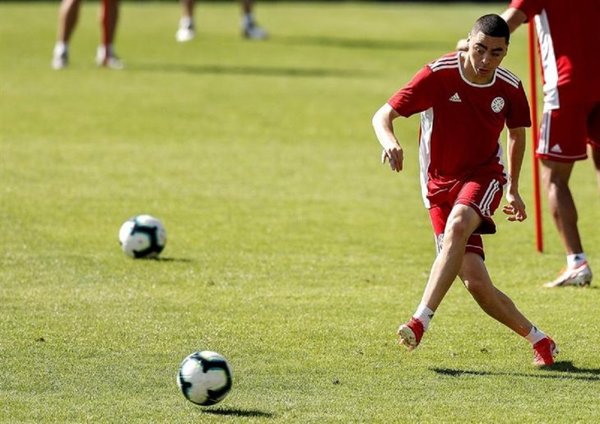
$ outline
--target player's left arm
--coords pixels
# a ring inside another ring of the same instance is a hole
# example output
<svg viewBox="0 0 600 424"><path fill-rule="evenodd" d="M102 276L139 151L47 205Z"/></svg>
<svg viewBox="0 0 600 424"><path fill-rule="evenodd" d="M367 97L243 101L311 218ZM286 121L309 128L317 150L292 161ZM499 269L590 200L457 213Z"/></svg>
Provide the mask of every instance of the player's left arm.
<svg viewBox="0 0 600 424"><path fill-rule="evenodd" d="M508 172L508 180L506 198L508 204L503 207L503 212L508 215L508 221L522 221L526 219L527 215L525 209L525 204L519 192L519 178L525 152L526 136L526 132L525 127L508 128L507 152Z"/></svg>

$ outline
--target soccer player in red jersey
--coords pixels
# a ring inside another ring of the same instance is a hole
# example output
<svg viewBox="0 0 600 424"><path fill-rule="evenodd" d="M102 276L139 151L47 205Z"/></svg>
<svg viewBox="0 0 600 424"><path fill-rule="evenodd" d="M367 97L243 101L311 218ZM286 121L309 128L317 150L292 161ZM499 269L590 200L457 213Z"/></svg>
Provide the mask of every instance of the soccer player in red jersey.
<svg viewBox="0 0 600 424"><path fill-rule="evenodd" d="M592 284L592 273L583 248L577 224L578 214L569 186L569 182L574 162L587 158L586 140L589 144L600 184L600 55L596 52L600 45L600 0L580 0L573 2L562 0L512 0L509 7L502 15L512 32L524 22L534 20L541 54L544 98L544 103L539 142L536 156L541 159L542 181L547 191L550 210L567 254L567 266L555 280L545 283L544 287L585 286Z"/></svg>
<svg viewBox="0 0 600 424"><path fill-rule="evenodd" d="M486 313L528 340L533 345L535 365L552 365L558 351L553 340L533 325L516 307L512 300L494 286L486 269L481 234L494 233L496 229L492 216L501 201L503 186L507 184L507 205L502 208L512 222L526 219L525 205L519 193L519 176L525 148L525 127L530 126L529 106L520 80L512 73L499 66L507 53L510 36L508 25L499 15L484 15L476 21L470 33L467 51L450 53L422 68L409 83L397 92L375 114L372 122L378 139L383 148L383 162L388 161L392 170L398 172L403 168L403 150L394 133L392 121L400 116L408 117L416 113L421 113L420 148L421 182L425 205L428 209L436 238L438 254L433 264L420 304L412 318L398 329L399 343L411 350L417 347L433 316L456 277L460 277L468 291ZM508 175L504 170L499 139L505 125L508 129Z"/></svg>
<svg viewBox="0 0 600 424"><path fill-rule="evenodd" d="M112 69L123 69L123 64L117 56L114 50L113 44L117 26L118 16L119 0L102 0L100 11L101 37L101 43L98 47L96 57L96 62L98 66L106 67ZM59 14L57 40L53 51L52 68L58 70L66 68L69 62L69 53L68 46L73 32L76 26L78 20L81 0L62 0L59 10Z"/></svg>

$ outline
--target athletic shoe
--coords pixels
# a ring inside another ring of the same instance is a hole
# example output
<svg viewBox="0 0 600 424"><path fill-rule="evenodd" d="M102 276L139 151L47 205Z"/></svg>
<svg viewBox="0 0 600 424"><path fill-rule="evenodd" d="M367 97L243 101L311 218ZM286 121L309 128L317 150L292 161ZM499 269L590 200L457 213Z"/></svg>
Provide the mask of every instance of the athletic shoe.
<svg viewBox="0 0 600 424"><path fill-rule="evenodd" d="M424 331L424 327L422 323L419 319L412 317L409 322L400 326L397 332L399 339L399 344L407 346L408 351L411 351L416 348L419 344L423 335Z"/></svg>
<svg viewBox="0 0 600 424"><path fill-rule="evenodd" d="M533 360L534 365L539 366L549 366L554 364L554 358L558 355L559 351L554 341L549 337L545 337L541 340L533 345L534 361Z"/></svg>
<svg viewBox="0 0 600 424"><path fill-rule="evenodd" d="M115 70L121 70L125 67L123 63L114 53L114 51L107 55L106 52L106 48L100 45L97 50L96 61L97 66Z"/></svg>
<svg viewBox="0 0 600 424"><path fill-rule="evenodd" d="M195 32L194 27L191 25L187 27L180 27L177 31L175 37L178 42L186 42L192 40L195 36Z"/></svg>
<svg viewBox="0 0 600 424"><path fill-rule="evenodd" d="M267 32L256 24L254 22L243 27L242 36L248 39L259 40L263 40L269 37L268 36Z"/></svg>
<svg viewBox="0 0 600 424"><path fill-rule="evenodd" d="M593 275L587 262L584 262L576 268L567 268L563 269L557 279L553 281L545 283L543 287L552 288L568 286L589 286L591 283Z"/></svg>
<svg viewBox="0 0 600 424"><path fill-rule="evenodd" d="M54 70L58 70L65 69L68 65L68 52L65 50L60 53L54 51L51 65Z"/></svg>

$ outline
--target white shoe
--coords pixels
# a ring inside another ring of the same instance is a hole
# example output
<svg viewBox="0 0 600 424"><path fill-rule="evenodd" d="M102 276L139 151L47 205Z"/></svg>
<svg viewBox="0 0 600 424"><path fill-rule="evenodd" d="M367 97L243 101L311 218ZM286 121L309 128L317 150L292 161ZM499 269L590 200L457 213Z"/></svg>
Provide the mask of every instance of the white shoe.
<svg viewBox="0 0 600 424"><path fill-rule="evenodd" d="M175 37L178 42L186 42L191 40L196 37L195 36L195 31L192 25L189 27L180 27L177 31Z"/></svg>
<svg viewBox="0 0 600 424"><path fill-rule="evenodd" d="M112 50L108 55L105 47L99 46L97 50L96 61L97 66L115 70L121 70L124 68L124 64L115 54Z"/></svg>
<svg viewBox="0 0 600 424"><path fill-rule="evenodd" d="M263 40L268 38L268 33L263 29L256 24L254 22L243 27L242 36L249 39L258 40Z"/></svg>
<svg viewBox="0 0 600 424"><path fill-rule="evenodd" d="M67 68L68 64L68 54L66 50L61 53L58 54L55 52L52 59L51 65L54 70L59 70Z"/></svg>
<svg viewBox="0 0 600 424"><path fill-rule="evenodd" d="M592 278L593 276L590 268L587 262L584 262L577 267L564 269L558 277L553 281L545 283L543 287L552 288L568 286L575 286L582 287L591 285Z"/></svg>

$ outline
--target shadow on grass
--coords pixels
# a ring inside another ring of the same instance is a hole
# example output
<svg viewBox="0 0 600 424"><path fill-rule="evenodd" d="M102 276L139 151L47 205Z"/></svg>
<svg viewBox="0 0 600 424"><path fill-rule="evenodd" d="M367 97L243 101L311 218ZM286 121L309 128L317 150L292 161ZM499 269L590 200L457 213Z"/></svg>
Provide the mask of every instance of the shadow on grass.
<svg viewBox="0 0 600 424"><path fill-rule="evenodd" d="M272 42L277 43L295 45L304 45L356 49L381 50L408 51L408 50L423 51L433 51L446 50L450 51L455 46L451 43L439 41L424 40L422 41L417 40L359 39L335 37L313 36L285 36L273 38Z"/></svg>
<svg viewBox="0 0 600 424"><path fill-rule="evenodd" d="M173 262L190 263L194 262L194 260L189 258L185 258L165 257L160 257L156 259L156 260L160 262Z"/></svg>
<svg viewBox="0 0 600 424"><path fill-rule="evenodd" d="M315 68L278 67L258 66L216 65L188 64L146 63L146 64L130 65L127 69L143 71L152 71L197 74L228 75L236 76L241 75L264 76L303 77L330 77L353 78L362 78L371 76L371 74L363 71L355 70Z"/></svg>
<svg viewBox="0 0 600 424"><path fill-rule="evenodd" d="M160 262L172 262L191 263L195 261L194 260L189 258L187 258L163 257L161 256L159 257L145 257L135 258L136 261L140 261L141 262L146 261L153 262L151 261Z"/></svg>
<svg viewBox="0 0 600 424"><path fill-rule="evenodd" d="M202 409L202 412L208 414L227 416L245 417L268 418L273 418L274 414L273 413L257 410L251 410L236 408L221 408L219 409Z"/></svg>
<svg viewBox="0 0 600 424"><path fill-rule="evenodd" d="M453 377L470 376L505 376L528 377L550 379L567 379L593 381L600 381L600 369L577 368L571 361L557 361L554 365L538 368L542 372L530 373L519 373L469 370L464 370L448 368L431 368L431 370L439 374ZM560 374L549 374L544 372L560 372Z"/></svg>

